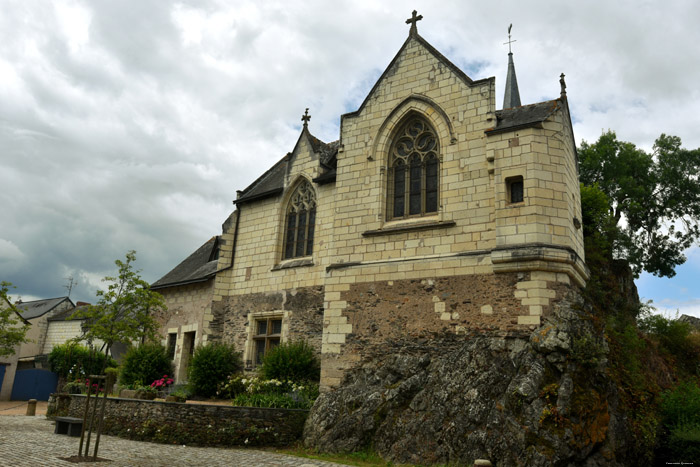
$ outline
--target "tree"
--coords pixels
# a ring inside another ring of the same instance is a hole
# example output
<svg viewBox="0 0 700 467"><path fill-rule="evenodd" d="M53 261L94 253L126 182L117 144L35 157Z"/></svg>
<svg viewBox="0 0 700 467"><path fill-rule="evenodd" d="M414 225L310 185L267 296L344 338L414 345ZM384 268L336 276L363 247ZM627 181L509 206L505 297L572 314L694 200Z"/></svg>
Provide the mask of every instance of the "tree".
<svg viewBox="0 0 700 467"><path fill-rule="evenodd" d="M683 252L700 238L700 149L690 150L682 148L680 138L663 134L657 139L650 154L628 142L618 141L615 132L609 131L602 134L596 143L590 145L584 141L578 151L580 162L580 180L582 184L582 200L585 222L587 214L586 195L594 207L599 206L601 197L594 193L596 189L606 196L608 216L601 217L599 212L593 215L595 222L601 222L606 225L602 233L610 247L610 254L628 260L636 277L642 270L661 277L671 277L675 275L675 267L686 262Z"/></svg>
<svg viewBox="0 0 700 467"><path fill-rule="evenodd" d="M13 287L11 283L3 281L0 284L0 357L9 356L14 354L16 346L22 343L27 342L26 335L29 325L23 322L19 316L19 311L11 302L8 296L9 289Z"/></svg>
<svg viewBox="0 0 700 467"><path fill-rule="evenodd" d="M150 285L140 278L139 271L135 271L132 264L135 260L136 254L134 250L127 252L125 261L115 260L119 272L117 277L106 277L102 280L109 283L107 291L98 290L96 294L98 298L96 305L91 306L84 310L78 310L73 314L73 318L86 318L84 339L91 340L101 340L105 345L104 350L107 354L115 342L126 342L151 340L155 339L158 324L153 317L154 312L165 308L163 297L159 294L150 290Z"/></svg>

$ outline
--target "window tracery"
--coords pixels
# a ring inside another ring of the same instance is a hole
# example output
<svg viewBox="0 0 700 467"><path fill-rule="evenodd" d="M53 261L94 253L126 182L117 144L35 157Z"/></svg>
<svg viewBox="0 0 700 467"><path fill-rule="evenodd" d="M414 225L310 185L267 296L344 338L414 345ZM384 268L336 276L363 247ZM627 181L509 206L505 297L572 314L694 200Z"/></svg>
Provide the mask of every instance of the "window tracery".
<svg viewBox="0 0 700 467"><path fill-rule="evenodd" d="M439 143L436 133L426 120L414 115L399 130L390 149L388 179L388 219L397 219L436 213L438 208L439 162Z"/></svg>
<svg viewBox="0 0 700 467"><path fill-rule="evenodd" d="M316 195L314 190L309 182L303 181L295 190L290 199L286 215L284 250L284 259L309 256L313 253L313 244L315 224L316 208Z"/></svg>

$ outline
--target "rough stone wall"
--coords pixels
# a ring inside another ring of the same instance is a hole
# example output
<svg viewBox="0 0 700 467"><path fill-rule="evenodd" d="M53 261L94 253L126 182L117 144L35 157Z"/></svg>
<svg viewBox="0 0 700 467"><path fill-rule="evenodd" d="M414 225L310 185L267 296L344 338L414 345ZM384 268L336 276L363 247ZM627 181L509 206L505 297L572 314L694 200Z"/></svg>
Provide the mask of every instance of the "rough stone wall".
<svg viewBox="0 0 700 467"><path fill-rule="evenodd" d="M222 301L213 303L213 312L214 318L209 326L224 342L233 342L237 350L243 352L244 362L252 359L252 351L250 338L254 319L258 316L262 317L269 316L270 313L283 318L282 335L282 341L305 339L320 355L323 323L323 287L317 286L275 292L246 294L226 297Z"/></svg>
<svg viewBox="0 0 700 467"><path fill-rule="evenodd" d="M115 398L106 398L103 432L128 438L191 445L246 445L285 446L293 443L300 439L308 410L218 406L163 402ZM67 416L83 418L86 396L72 394Z"/></svg>
<svg viewBox="0 0 700 467"><path fill-rule="evenodd" d="M326 310L322 375L322 388L327 389L339 386L345 372L361 364L365 355L377 352L398 340L418 338L431 341L433 335L446 333L466 335L476 332L487 332L497 335L505 335L534 329L539 322L539 316L549 314L572 289L565 274L543 273L538 271L515 273L476 273L458 276L452 275L453 268L447 268L443 276L423 277L419 274L410 279L396 280L379 280L348 285L344 291L336 293L342 308ZM524 321L523 317L534 306L537 310L537 323ZM385 277L403 277L398 271Z"/></svg>
<svg viewBox="0 0 700 467"><path fill-rule="evenodd" d="M523 329L505 334L484 331L462 334L440 331L419 335L403 334L364 349L356 365L346 371L338 388L322 393L310 413L305 430L305 444L323 451L339 452L356 451L371 445L387 461L425 465L471 465L475 459L489 459L494 465L531 466L571 465L608 466L628 465L626 457L630 449L630 430L625 417L617 408L619 399L607 372L607 346L604 336L581 314L574 289L563 294L544 317L542 325L531 331Z"/></svg>

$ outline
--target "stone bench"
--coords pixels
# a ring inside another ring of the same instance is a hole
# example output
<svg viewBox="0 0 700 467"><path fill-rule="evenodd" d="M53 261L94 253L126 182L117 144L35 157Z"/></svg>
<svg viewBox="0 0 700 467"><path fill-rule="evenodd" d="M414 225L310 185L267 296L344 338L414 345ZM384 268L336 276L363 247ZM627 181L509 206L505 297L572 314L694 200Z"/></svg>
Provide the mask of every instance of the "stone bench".
<svg viewBox="0 0 700 467"><path fill-rule="evenodd" d="M76 437L81 435L83 419L79 418L69 417L56 417L55 422L56 422L54 434L65 434Z"/></svg>

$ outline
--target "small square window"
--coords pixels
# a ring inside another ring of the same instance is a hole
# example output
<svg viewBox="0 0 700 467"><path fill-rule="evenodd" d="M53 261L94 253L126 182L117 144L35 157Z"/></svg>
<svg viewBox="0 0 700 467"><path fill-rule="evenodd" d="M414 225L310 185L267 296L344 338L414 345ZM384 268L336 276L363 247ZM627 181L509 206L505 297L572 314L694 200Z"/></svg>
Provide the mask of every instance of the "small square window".
<svg viewBox="0 0 700 467"><path fill-rule="evenodd" d="M517 177L506 178L506 186L508 203L510 204L524 202L524 184L522 175Z"/></svg>

